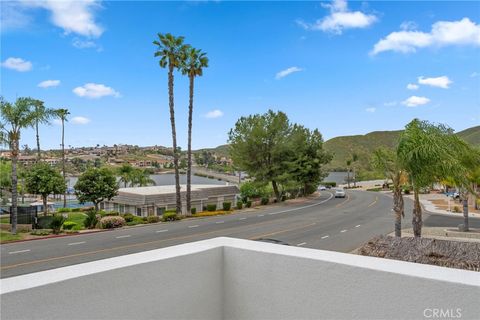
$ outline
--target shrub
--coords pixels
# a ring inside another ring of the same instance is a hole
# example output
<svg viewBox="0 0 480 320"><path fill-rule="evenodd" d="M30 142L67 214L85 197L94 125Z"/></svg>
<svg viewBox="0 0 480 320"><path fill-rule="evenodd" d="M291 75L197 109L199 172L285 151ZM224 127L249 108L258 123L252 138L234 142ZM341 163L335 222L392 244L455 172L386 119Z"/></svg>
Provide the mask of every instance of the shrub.
<svg viewBox="0 0 480 320"><path fill-rule="evenodd" d="M84 221L84 224L85 228L91 229L93 228L97 225L100 215L96 215L98 214L93 210L90 210L86 212L87 216Z"/></svg>
<svg viewBox="0 0 480 320"><path fill-rule="evenodd" d="M196 214L196 207L192 207L191 210L191 214L194 215Z"/></svg>
<svg viewBox="0 0 480 320"><path fill-rule="evenodd" d="M82 226L81 226L77 224L74 226L73 226L71 230L73 230L77 231L82 230Z"/></svg>
<svg viewBox="0 0 480 320"><path fill-rule="evenodd" d="M336 187L337 183L335 182L322 182L323 185L327 187Z"/></svg>
<svg viewBox="0 0 480 320"><path fill-rule="evenodd" d="M225 211L229 211L231 208L231 202L223 202L223 210Z"/></svg>
<svg viewBox="0 0 480 320"><path fill-rule="evenodd" d="M207 204L206 208L208 212L209 211L216 211L217 207L217 205L215 204Z"/></svg>
<svg viewBox="0 0 480 320"><path fill-rule="evenodd" d="M281 200L282 202L287 200L287 196L284 194L281 196Z"/></svg>
<svg viewBox="0 0 480 320"><path fill-rule="evenodd" d="M124 218L119 216L105 216L100 219L100 224L101 228L108 229L120 227L124 226L126 223Z"/></svg>
<svg viewBox="0 0 480 320"><path fill-rule="evenodd" d="M69 208L58 208L57 211L59 213L70 212L73 211Z"/></svg>
<svg viewBox="0 0 480 320"><path fill-rule="evenodd" d="M241 210L243 207L243 203L240 199L239 201L238 199L237 204L236 206L238 210Z"/></svg>
<svg viewBox="0 0 480 320"><path fill-rule="evenodd" d="M148 216L147 219L148 223L156 223L160 222L160 217L158 216Z"/></svg>
<svg viewBox="0 0 480 320"><path fill-rule="evenodd" d="M460 213L461 212L459 207L458 206L454 206L453 208L453 212L458 213Z"/></svg>
<svg viewBox="0 0 480 320"><path fill-rule="evenodd" d="M247 200L246 203L246 207L249 208L252 206L252 201L251 200Z"/></svg>
<svg viewBox="0 0 480 320"><path fill-rule="evenodd" d="M167 211L163 214L162 219L164 221L172 221L179 220L179 218L176 213L177 212Z"/></svg>
<svg viewBox="0 0 480 320"><path fill-rule="evenodd" d="M103 216L119 216L119 212L115 211L109 211L111 212L106 212L101 215Z"/></svg>
<svg viewBox="0 0 480 320"><path fill-rule="evenodd" d="M38 229L36 230L35 230L29 233L32 235L38 236L42 236L49 235L51 231L42 229Z"/></svg>
<svg viewBox="0 0 480 320"><path fill-rule="evenodd" d="M81 208L79 207L74 207L76 208L71 208L71 212L80 212L81 210Z"/></svg>
<svg viewBox="0 0 480 320"><path fill-rule="evenodd" d="M65 221L65 218L61 215L54 215L51 221L50 226L50 227L55 235L56 234L60 233L60 230L62 226Z"/></svg>
<svg viewBox="0 0 480 320"><path fill-rule="evenodd" d="M50 228L50 225L52 221L53 217L54 216L39 216L37 222L37 226L35 226L39 229L46 229Z"/></svg>
<svg viewBox="0 0 480 320"><path fill-rule="evenodd" d="M206 205L205 207L204 205L202 208L202 211L206 211L207 209Z"/></svg>
<svg viewBox="0 0 480 320"><path fill-rule="evenodd" d="M269 202L269 198L267 197L262 197L261 200L261 204L263 205L267 205Z"/></svg>
<svg viewBox="0 0 480 320"><path fill-rule="evenodd" d="M134 219L134 215L130 213L127 213L123 215L123 217L127 223L130 222L132 222Z"/></svg>
<svg viewBox="0 0 480 320"><path fill-rule="evenodd" d="M254 182L247 181L247 182L242 183L240 187L240 192L242 200L246 201L248 199L262 197L268 195L269 191L267 187L265 186L259 186L259 185L254 183Z"/></svg>
<svg viewBox="0 0 480 320"><path fill-rule="evenodd" d="M65 221L63 224L63 229L66 230L73 230L74 227L78 224L72 221Z"/></svg>

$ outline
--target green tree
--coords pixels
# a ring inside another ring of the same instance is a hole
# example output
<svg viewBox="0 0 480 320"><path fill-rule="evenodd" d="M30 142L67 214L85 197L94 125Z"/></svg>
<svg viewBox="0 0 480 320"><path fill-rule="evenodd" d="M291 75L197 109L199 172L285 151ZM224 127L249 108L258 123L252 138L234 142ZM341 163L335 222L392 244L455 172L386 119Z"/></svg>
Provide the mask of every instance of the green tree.
<svg viewBox="0 0 480 320"><path fill-rule="evenodd" d="M154 180L150 178L150 174L148 171L136 168L132 171L131 176L131 183L132 187L134 186L138 186L140 187L154 185L156 184Z"/></svg>
<svg viewBox="0 0 480 320"><path fill-rule="evenodd" d="M35 119L33 127L35 128L36 135L37 151L37 161L41 161L41 153L39 133L39 124L50 124L50 120L56 115L56 111L52 109L46 108L43 101L39 100L33 100L34 107L34 111Z"/></svg>
<svg viewBox="0 0 480 320"><path fill-rule="evenodd" d="M56 112L57 117L61 120L62 128L62 137L61 141L62 153L62 175L64 180L66 181L66 169L65 148L65 144L64 140L65 134L65 122L69 120L67 118L70 113L68 109L57 109ZM63 195L63 207L66 208L66 192L64 192Z"/></svg>
<svg viewBox="0 0 480 320"><path fill-rule="evenodd" d="M95 210L98 211L100 202L104 200L109 200L118 194L118 185L115 176L111 170L105 167L101 168L92 167L88 169L79 177L77 182L74 187L75 189L75 193L80 203L93 202L95 207Z"/></svg>
<svg viewBox="0 0 480 320"><path fill-rule="evenodd" d="M10 161L6 161L2 159L0 162L0 197L3 198L3 194L4 190L12 191L11 190L11 174L12 168L11 163Z"/></svg>
<svg viewBox="0 0 480 320"><path fill-rule="evenodd" d="M0 112L2 119L2 123L1 128L3 141L7 141L11 150L12 166L12 170L11 177L12 181L11 185L12 189L11 213L12 227L12 234L16 234L17 222L17 201L18 193L17 188L18 184L17 175L17 166L19 151L19 143L22 130L34 125L36 117L33 107L33 100L30 98L18 98L14 104L5 101L2 96L0 99Z"/></svg>
<svg viewBox="0 0 480 320"><path fill-rule="evenodd" d="M175 121L174 98L174 70L179 68L182 65L184 56L183 52L185 52L184 37L175 37L169 33L165 34L158 33L158 40L153 41L153 44L158 47L154 55L156 57L160 57L159 66L162 68L168 68L168 83L169 103L170 117L172 136L175 178L176 194L176 212L181 215L182 209L180 186L179 167L179 155L177 147Z"/></svg>
<svg viewBox="0 0 480 320"><path fill-rule="evenodd" d="M351 166L352 164L353 173L353 177L354 188L356 188L357 177L356 168L356 164L359 158L357 153L352 153Z"/></svg>
<svg viewBox="0 0 480 320"><path fill-rule="evenodd" d="M49 194L63 194L66 190L66 183L61 174L50 166L48 163L39 162L31 167L26 174L26 189L29 193L41 195L43 203L44 215L48 214L48 208L47 201Z"/></svg>
<svg viewBox="0 0 480 320"><path fill-rule="evenodd" d="M123 183L124 187L125 188L126 188L128 184L132 182L132 176L134 169L130 163L124 163L126 164L122 164L122 166L117 169L117 175L118 175L120 179L119 180L120 183Z"/></svg>
<svg viewBox="0 0 480 320"><path fill-rule="evenodd" d="M393 187L393 209L395 213L395 237L401 237L401 220L404 215L404 202L402 194L402 185L405 179L405 175L402 170L396 154L393 150L385 148L380 148L375 150L372 157L372 164L374 168L384 174L386 178L392 181Z"/></svg>
<svg viewBox="0 0 480 320"><path fill-rule="evenodd" d="M192 160L191 156L192 152L191 148L192 132L193 98L194 98L194 83L195 77L203 75L203 69L208 67L208 59L205 53L198 49L189 46L184 49L184 58L182 61L181 69L183 74L188 76L189 80L189 103L188 126L188 136L187 159L187 180L186 203L187 208L186 210L188 216L191 212L191 180Z"/></svg>

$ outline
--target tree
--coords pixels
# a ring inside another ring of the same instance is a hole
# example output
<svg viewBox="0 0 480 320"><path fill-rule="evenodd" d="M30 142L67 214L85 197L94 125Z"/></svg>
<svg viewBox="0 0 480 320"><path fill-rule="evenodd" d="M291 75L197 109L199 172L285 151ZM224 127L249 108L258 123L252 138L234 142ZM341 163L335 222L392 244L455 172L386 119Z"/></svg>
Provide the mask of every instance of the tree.
<svg viewBox="0 0 480 320"><path fill-rule="evenodd" d="M44 211L45 216L48 212L48 208L47 201L49 194L60 194L65 193L66 189L66 183L64 179L60 173L54 169L47 163L39 162L31 167L26 174L26 189L29 193L41 195L43 203Z"/></svg>
<svg viewBox="0 0 480 320"><path fill-rule="evenodd" d="M0 163L0 197L3 198L3 191L6 190L11 190L11 173L12 169L11 162L9 161L3 161L3 159Z"/></svg>
<svg viewBox="0 0 480 320"><path fill-rule="evenodd" d="M459 153L464 147L464 142L459 138L453 134L453 130L442 124L436 125L432 124L427 121L422 121L415 119L406 126L400 137L397 149L397 156L402 169L406 170L412 182L414 194L414 203L412 223L415 238L421 236L422 220L422 209L420 203L419 194L421 189L429 187L435 182L440 181L449 176L457 176L462 167L461 162L458 156L464 152Z"/></svg>
<svg viewBox="0 0 480 320"><path fill-rule="evenodd" d="M100 208L98 207L99 203L105 200L109 200L118 194L118 185L115 176L111 170L105 167L101 168L92 167L88 169L79 177L77 182L74 187L76 195L80 203L93 202L96 212Z"/></svg>
<svg viewBox="0 0 480 320"><path fill-rule="evenodd" d="M17 175L17 166L19 151L19 143L22 130L34 125L36 119L36 115L33 108L33 100L30 98L18 98L14 104L9 103L2 98L0 98L0 112L3 124L1 126L3 140L8 142L11 151L12 165L11 182L12 191L11 212L12 230L12 234L16 234L17 222L17 201L18 193L17 188L18 184Z"/></svg>
<svg viewBox="0 0 480 320"><path fill-rule="evenodd" d="M185 37L175 37L169 33L165 34L158 33L158 40L153 41L153 44L157 46L157 49L154 55L156 57L160 57L159 66L162 68L168 68L168 83L169 103L173 150L176 193L176 212L180 215L182 212L182 208L180 188L179 167L179 154L177 148L174 103L174 70L179 68L182 63L183 53L185 49L185 45L183 43Z"/></svg>
<svg viewBox="0 0 480 320"><path fill-rule="evenodd" d="M34 108L34 113L35 117L34 126L36 132L37 154L37 161L41 160L40 140L39 135L39 124L48 124L50 123L50 119L56 115L56 111L52 109L45 108L44 103L43 101L39 100L33 100Z"/></svg>
<svg viewBox="0 0 480 320"><path fill-rule="evenodd" d="M395 237L401 237L401 220L404 215L404 202L402 194L402 184L405 179L405 175L402 170L396 154L392 149L380 148L375 150L372 157L372 163L373 167L384 174L386 178L391 180L393 185L393 209L395 213Z"/></svg>
<svg viewBox="0 0 480 320"><path fill-rule="evenodd" d="M154 185L156 184L154 180L150 178L150 175L148 171L136 168L132 171L130 180L132 186L137 186L141 187L145 186Z"/></svg>
<svg viewBox="0 0 480 320"><path fill-rule="evenodd" d="M56 112L57 117L61 120L62 128L62 139L61 143L62 151L62 172L63 178L66 182L66 165L65 152L64 135L65 129L64 131L65 126L65 122L68 121L67 116L71 114L70 113L67 109L57 109ZM64 192L63 195L63 207L66 208L66 192Z"/></svg>
<svg viewBox="0 0 480 320"><path fill-rule="evenodd" d="M132 174L134 170L134 168L128 163L126 163L117 169L117 175L120 177L119 182L124 184L124 188L126 188L129 183L131 183L132 178Z"/></svg>
<svg viewBox="0 0 480 320"><path fill-rule="evenodd" d="M348 159L346 160L347 170L347 183L349 189L350 187L350 167L352 163L352 159Z"/></svg>
<svg viewBox="0 0 480 320"><path fill-rule="evenodd" d="M354 188L356 188L357 177L356 172L356 167L355 165L358 160L358 154L354 153L353 152L351 162L353 170L353 178Z"/></svg>
<svg viewBox="0 0 480 320"><path fill-rule="evenodd" d="M203 69L208 67L208 59L205 53L198 49L189 46L184 48L184 58L182 61L181 69L183 74L188 76L189 80L189 104L188 127L187 168L187 186L186 197L187 215L190 215L191 209L191 179L192 161L191 157L192 153L191 147L192 133L192 120L193 108L194 86L194 81L195 77L203 75Z"/></svg>

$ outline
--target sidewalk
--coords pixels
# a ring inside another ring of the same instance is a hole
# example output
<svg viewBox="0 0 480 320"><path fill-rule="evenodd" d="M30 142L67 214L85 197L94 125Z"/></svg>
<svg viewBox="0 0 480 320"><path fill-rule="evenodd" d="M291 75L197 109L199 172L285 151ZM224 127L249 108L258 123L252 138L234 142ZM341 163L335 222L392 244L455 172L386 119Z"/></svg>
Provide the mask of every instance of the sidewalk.
<svg viewBox="0 0 480 320"><path fill-rule="evenodd" d="M422 227L422 238L427 238L443 240L461 241L474 242L480 242L480 229L476 228L470 228L469 232L462 232L457 229L453 227ZM402 229L402 237L413 237L413 231L412 227L407 229ZM395 232L391 232L393 233L387 234L390 236L395 236Z"/></svg>
<svg viewBox="0 0 480 320"><path fill-rule="evenodd" d="M431 193L433 194L424 194L420 195L420 201L423 207L428 211L433 213L446 214L446 215L463 217L463 204L457 202L443 194ZM469 217L480 217L480 211L476 210L471 206L469 206ZM456 206L462 212L453 212L453 210ZM413 199L413 195L408 195L409 198ZM450 212L449 207L448 201L450 201Z"/></svg>

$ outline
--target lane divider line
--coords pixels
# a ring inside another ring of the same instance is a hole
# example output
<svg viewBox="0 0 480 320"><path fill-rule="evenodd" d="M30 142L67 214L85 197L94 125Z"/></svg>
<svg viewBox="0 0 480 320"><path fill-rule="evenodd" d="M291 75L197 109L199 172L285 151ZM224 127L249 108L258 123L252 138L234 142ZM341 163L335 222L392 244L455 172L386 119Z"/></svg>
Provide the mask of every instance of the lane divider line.
<svg viewBox="0 0 480 320"><path fill-rule="evenodd" d="M167 232L168 230L169 229L164 229L162 230L157 230L156 233L158 233Z"/></svg>
<svg viewBox="0 0 480 320"><path fill-rule="evenodd" d="M22 253L29 252L32 250L28 249L24 249L26 250L21 250L9 252L9 254L13 254Z"/></svg>
<svg viewBox="0 0 480 320"><path fill-rule="evenodd" d="M378 196L376 196L375 200L370 204L367 206L370 207L376 204L378 200Z"/></svg>
<svg viewBox="0 0 480 320"><path fill-rule="evenodd" d="M329 237L329 235L325 235L327 236L322 236L321 239L325 239Z"/></svg>
<svg viewBox="0 0 480 320"><path fill-rule="evenodd" d="M116 239L127 238L132 236L130 235L125 235L121 236L117 236Z"/></svg>
<svg viewBox="0 0 480 320"><path fill-rule="evenodd" d="M355 228L357 228L361 226L362 225L356 225Z"/></svg>
<svg viewBox="0 0 480 320"><path fill-rule="evenodd" d="M192 225L187 227L191 228L195 228L199 226L200 225Z"/></svg>
<svg viewBox="0 0 480 320"><path fill-rule="evenodd" d="M218 224L221 224L225 222L226 221L218 221L214 223Z"/></svg>
<svg viewBox="0 0 480 320"><path fill-rule="evenodd" d="M246 218L244 217L240 218L238 219L240 220L246 220Z"/></svg>
<svg viewBox="0 0 480 320"><path fill-rule="evenodd" d="M297 246L302 246L306 244L306 242L302 242L302 243L297 244Z"/></svg>
<svg viewBox="0 0 480 320"><path fill-rule="evenodd" d="M249 240L256 240L261 238L265 238L274 235L291 231L301 229L303 229L317 224L316 222L305 225L291 228L282 230L281 230L266 234L262 234L257 236L250 237Z"/></svg>
<svg viewBox="0 0 480 320"><path fill-rule="evenodd" d="M262 214L258 215L258 217L263 217L264 215L265 214Z"/></svg>
<svg viewBox="0 0 480 320"><path fill-rule="evenodd" d="M339 231L342 233L347 232L348 231L344 229L344 230Z"/></svg>
<svg viewBox="0 0 480 320"><path fill-rule="evenodd" d="M70 246L82 244L86 243L86 241L81 241L83 242L79 242L69 243L68 245Z"/></svg>

